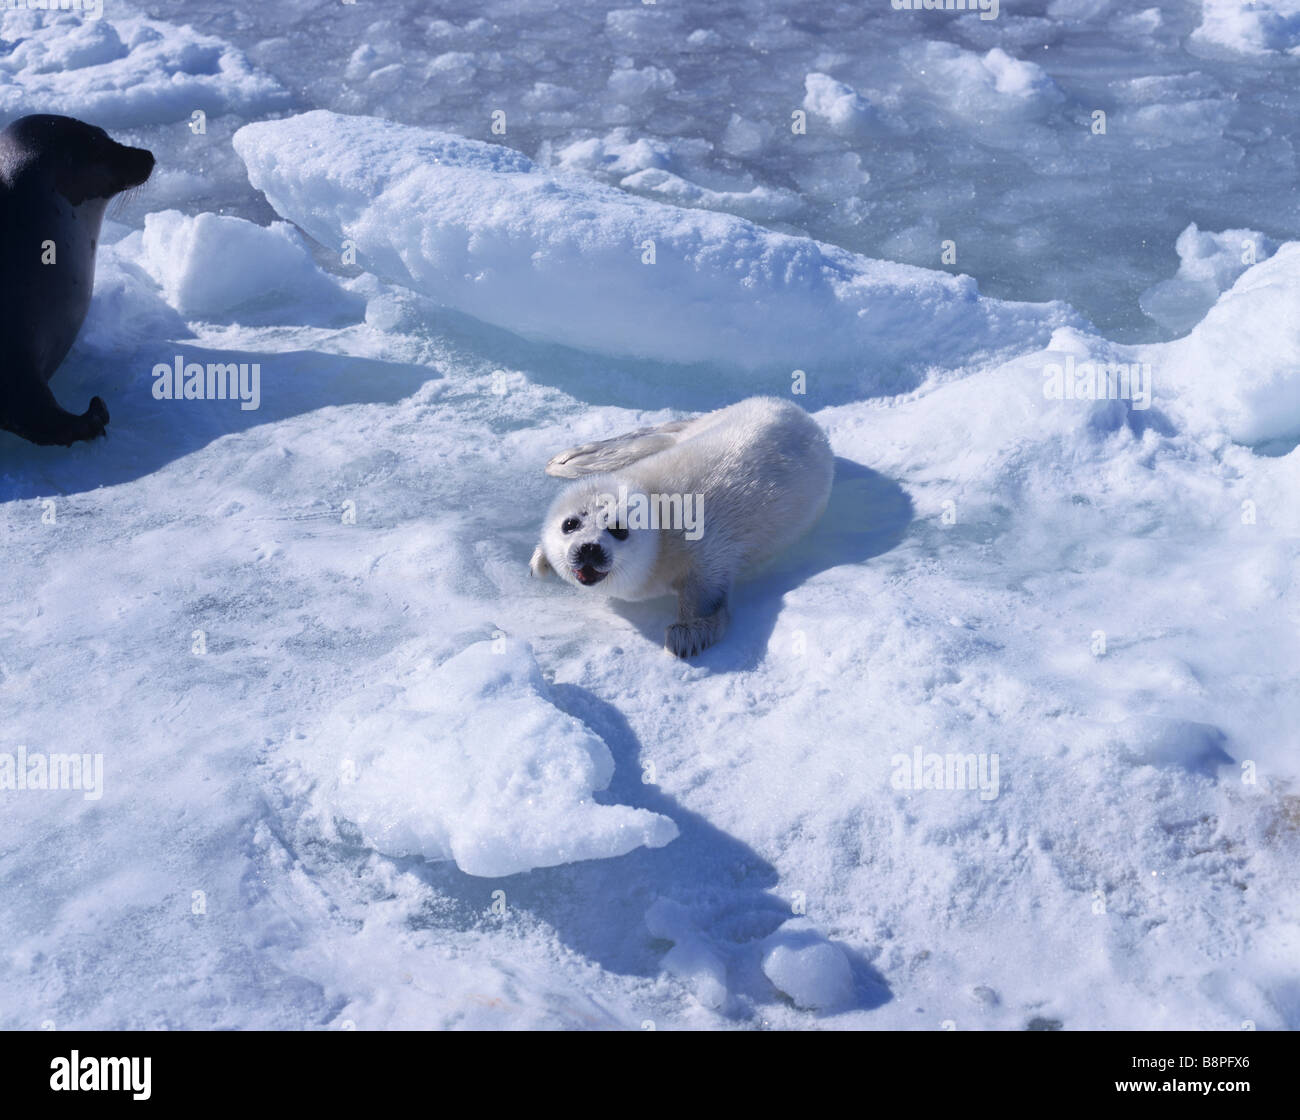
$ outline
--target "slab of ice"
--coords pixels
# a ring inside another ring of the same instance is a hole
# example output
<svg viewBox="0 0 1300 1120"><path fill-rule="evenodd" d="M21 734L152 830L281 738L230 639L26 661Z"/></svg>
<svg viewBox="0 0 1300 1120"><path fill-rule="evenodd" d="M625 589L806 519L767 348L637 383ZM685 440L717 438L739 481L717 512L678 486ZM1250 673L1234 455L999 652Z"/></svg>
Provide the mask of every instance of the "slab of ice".
<svg viewBox="0 0 1300 1120"><path fill-rule="evenodd" d="M277 222L266 228L233 216L203 213L192 217L170 210L147 215L142 240L142 266L158 281L169 304L188 318L218 318L240 307L264 309L274 303L306 304L315 307L345 303L345 295L336 282L319 269L298 232L289 223Z"/></svg>
<svg viewBox="0 0 1300 1120"><path fill-rule="evenodd" d="M731 215L688 210L632 196L589 180L548 175L509 149L383 121L315 111L298 116L244 126L233 139L251 179L277 210L328 247L355 243L360 264L389 280L411 287L450 307L528 337L615 355L681 362L713 362L735 366L842 367L861 373L869 385L898 387L901 369L945 366L1047 335L1050 325L1069 317L1061 305L1005 303L981 298L971 278L868 259L807 238L778 234Z"/></svg>

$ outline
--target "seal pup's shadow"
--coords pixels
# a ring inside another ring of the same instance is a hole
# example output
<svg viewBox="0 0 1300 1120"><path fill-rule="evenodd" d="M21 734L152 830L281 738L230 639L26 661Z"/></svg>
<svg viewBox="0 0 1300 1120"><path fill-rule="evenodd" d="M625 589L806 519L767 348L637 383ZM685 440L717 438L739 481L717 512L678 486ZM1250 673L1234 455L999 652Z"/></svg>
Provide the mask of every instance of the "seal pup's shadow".
<svg viewBox="0 0 1300 1120"><path fill-rule="evenodd" d="M818 573L842 565L860 564L894 549L903 538L913 519L913 503L898 483L863 465L837 456L833 485L826 512L807 534L751 579L740 582L731 595L732 619L726 635L715 645L688 661L717 671L753 670L764 658L786 593ZM610 601L610 606L657 646L662 647L665 629L675 618L675 603L670 597L641 602ZM865 609L867 604L847 603L846 609Z"/></svg>

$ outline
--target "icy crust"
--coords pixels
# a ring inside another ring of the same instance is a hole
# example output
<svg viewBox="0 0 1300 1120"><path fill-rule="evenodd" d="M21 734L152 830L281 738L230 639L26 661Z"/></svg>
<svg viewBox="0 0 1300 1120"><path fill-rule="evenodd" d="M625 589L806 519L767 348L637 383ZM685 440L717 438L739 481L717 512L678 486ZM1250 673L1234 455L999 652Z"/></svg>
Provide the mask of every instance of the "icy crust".
<svg viewBox="0 0 1300 1120"><path fill-rule="evenodd" d="M285 119L246 125L233 138L251 180L278 211L323 244L341 251L351 242L363 267L468 315L527 337L617 356L746 367L823 365L860 372L869 388L899 386L901 369L954 365L980 354L1046 339L1051 327L1069 317L1060 305L1009 304L980 298L973 279L870 259L810 239L772 232L733 215L690 210L634 196L583 178L547 174L510 149L378 120L315 111Z"/></svg>
<svg viewBox="0 0 1300 1120"><path fill-rule="evenodd" d="M677 827L663 815L625 806L596 804L591 797L612 779L615 763L605 743L578 720L555 707L534 658L523 644L503 639L477 643L434 668L426 660L408 668L401 682L370 686L329 716L301 753L304 767L320 776L317 806L323 820L336 822L344 835L355 830L366 845L388 855L452 861L471 876L499 877L575 861L620 856L639 846L662 847L677 836Z"/></svg>
<svg viewBox="0 0 1300 1120"><path fill-rule="evenodd" d="M0 116L8 117L34 111L72 115L112 129L188 119L198 109L212 116L234 111L256 114L286 103L287 93L275 79L254 69L243 55L228 43L190 28L141 17L89 20L77 13L53 14L36 11L0 9Z"/></svg>

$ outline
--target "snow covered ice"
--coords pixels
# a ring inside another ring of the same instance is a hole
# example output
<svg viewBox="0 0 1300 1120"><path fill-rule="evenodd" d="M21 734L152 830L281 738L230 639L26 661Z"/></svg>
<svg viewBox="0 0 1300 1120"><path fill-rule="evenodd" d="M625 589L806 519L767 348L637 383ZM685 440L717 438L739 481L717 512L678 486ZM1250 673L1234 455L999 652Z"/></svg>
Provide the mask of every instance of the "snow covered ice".
<svg viewBox="0 0 1300 1120"><path fill-rule="evenodd" d="M531 338L615 356L720 364L797 363L879 370L875 382L891 383L887 371L928 363L949 365L1004 344L1007 337L1046 339L1055 316L1051 307L1010 308L978 297L971 279L860 258L810 240L774 233L732 216L648 201L586 180L557 180L501 148L397 125L318 111L285 120L252 124L236 133L234 146L249 168L250 180L276 208L325 245L351 245L377 275L421 292L441 304ZM925 346L893 329L902 313L926 319ZM810 347L803 325L820 323L816 345Z"/></svg>
<svg viewBox="0 0 1300 1120"><path fill-rule="evenodd" d="M641 844L660 848L678 833L669 819L645 810L594 804L591 793L608 785L615 767L607 745L580 722L550 703L537 663L522 649L511 648L503 633L496 642L478 642L441 664L417 663L406 684L394 686L377 711L371 688L346 703L311 739L322 747L310 764L320 768L321 818L325 822L343 819L359 832L361 842L388 854L452 860L468 874L497 877L577 860L617 856Z"/></svg>
<svg viewBox="0 0 1300 1120"><path fill-rule="evenodd" d="M0 113L68 112L156 153L158 170L105 224L90 315L52 387L66 401L102 394L113 413L107 440L64 450L0 435L0 506L6 593L0 620L0 1027L57 1027L930 1029L1298 1027L1300 626L1300 171L1291 135L1300 99L1300 34L1292 2L1002 2L998 18L811 0L742 5L534 0L313 8L162 1L83 14L0 11ZM830 509L808 537L735 595L732 632L690 663L659 648L670 602L602 606L527 574L540 515L557 488L541 467L559 449L758 395L790 393L795 369L838 457ZM20 753L102 755L103 792L5 788L5 762ZM260 403L158 396L156 370L179 362L258 369Z"/></svg>

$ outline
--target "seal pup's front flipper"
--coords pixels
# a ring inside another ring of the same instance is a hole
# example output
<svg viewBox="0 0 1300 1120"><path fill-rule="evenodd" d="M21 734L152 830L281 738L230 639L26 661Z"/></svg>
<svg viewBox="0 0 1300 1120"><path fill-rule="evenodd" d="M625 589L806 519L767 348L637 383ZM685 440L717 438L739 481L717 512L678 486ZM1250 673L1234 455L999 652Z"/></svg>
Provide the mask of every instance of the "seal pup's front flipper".
<svg viewBox="0 0 1300 1120"><path fill-rule="evenodd" d="M679 590L678 611L678 622L668 627L665 636L665 648L679 658L690 658L713 645L725 634L730 622L729 587L727 582L696 574L686 580Z"/></svg>
<svg viewBox="0 0 1300 1120"><path fill-rule="evenodd" d="M673 446L681 437L680 432L698 419L693 417L654 427L641 428L616 437L573 447L558 454L549 461L545 469L548 475L564 478L575 478L589 474L616 471L650 455Z"/></svg>

